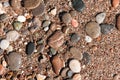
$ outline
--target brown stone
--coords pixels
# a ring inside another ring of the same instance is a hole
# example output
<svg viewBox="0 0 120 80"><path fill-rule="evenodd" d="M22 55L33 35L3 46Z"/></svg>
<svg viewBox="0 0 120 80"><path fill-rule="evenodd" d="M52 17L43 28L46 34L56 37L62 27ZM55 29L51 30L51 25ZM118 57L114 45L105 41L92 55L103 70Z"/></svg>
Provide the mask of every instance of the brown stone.
<svg viewBox="0 0 120 80"><path fill-rule="evenodd" d="M119 4L119 0L112 0L112 6L115 8L117 8Z"/></svg>
<svg viewBox="0 0 120 80"><path fill-rule="evenodd" d="M117 28L120 32L120 14L117 18Z"/></svg>

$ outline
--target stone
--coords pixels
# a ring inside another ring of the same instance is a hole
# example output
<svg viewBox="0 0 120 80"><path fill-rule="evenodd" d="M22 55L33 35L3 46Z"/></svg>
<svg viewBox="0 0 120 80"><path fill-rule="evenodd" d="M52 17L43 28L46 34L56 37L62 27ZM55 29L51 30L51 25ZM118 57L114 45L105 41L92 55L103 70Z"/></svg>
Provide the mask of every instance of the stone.
<svg viewBox="0 0 120 80"><path fill-rule="evenodd" d="M50 49L50 53L53 55L55 55L57 52L55 49L51 48Z"/></svg>
<svg viewBox="0 0 120 80"><path fill-rule="evenodd" d="M98 23L94 22L90 22L88 23L87 24L85 30L88 35L92 38L96 38L100 36L101 34L101 29Z"/></svg>
<svg viewBox="0 0 120 80"><path fill-rule="evenodd" d="M119 31L120 31L120 13L117 17L117 19L116 26Z"/></svg>
<svg viewBox="0 0 120 80"><path fill-rule="evenodd" d="M120 73L119 73L115 75L113 79L114 80L120 80Z"/></svg>
<svg viewBox="0 0 120 80"><path fill-rule="evenodd" d="M68 34L70 32L70 28L65 26L65 28L64 26L62 31L64 32L62 33Z"/></svg>
<svg viewBox="0 0 120 80"><path fill-rule="evenodd" d="M72 77L73 75L73 73L70 69L67 73L68 78L69 77Z"/></svg>
<svg viewBox="0 0 120 80"><path fill-rule="evenodd" d="M83 59L82 60L85 65L86 65L90 64L91 60L91 56L86 52L84 52L83 55Z"/></svg>
<svg viewBox="0 0 120 80"><path fill-rule="evenodd" d="M4 50L8 48L10 43L9 42L8 40L4 39L0 42L0 48Z"/></svg>
<svg viewBox="0 0 120 80"><path fill-rule="evenodd" d="M65 65L64 61L58 56L54 56L52 60L53 69L56 74L58 75L59 74L61 70Z"/></svg>
<svg viewBox="0 0 120 80"><path fill-rule="evenodd" d="M92 38L89 36L85 36L85 41L88 43L92 42Z"/></svg>
<svg viewBox="0 0 120 80"><path fill-rule="evenodd" d="M20 35L17 31L13 30L14 31L9 31L6 35L6 39L9 41L16 41L19 37Z"/></svg>
<svg viewBox="0 0 120 80"><path fill-rule="evenodd" d="M68 75L66 75L69 69L70 68L64 68L63 70L62 68L61 75L62 77L66 77Z"/></svg>
<svg viewBox="0 0 120 80"><path fill-rule="evenodd" d="M13 25L14 29L18 31L22 28L23 25L24 24L18 21L14 21L16 22L13 22Z"/></svg>
<svg viewBox="0 0 120 80"><path fill-rule="evenodd" d="M75 75L71 78L74 80L82 80L81 77L81 75L79 74L73 74Z"/></svg>
<svg viewBox="0 0 120 80"><path fill-rule="evenodd" d="M80 60L84 57L83 56L79 49L75 48L76 47L71 47L70 49L70 53L71 53L73 57L79 60Z"/></svg>
<svg viewBox="0 0 120 80"><path fill-rule="evenodd" d="M77 15L76 11L72 10L71 9L70 14L73 18L77 16Z"/></svg>
<svg viewBox="0 0 120 80"><path fill-rule="evenodd" d="M119 5L120 1L118 0L112 0L112 7L117 8Z"/></svg>
<svg viewBox="0 0 120 80"><path fill-rule="evenodd" d="M20 9L21 8L21 4L20 0L10 0L10 3L13 9Z"/></svg>
<svg viewBox="0 0 120 80"><path fill-rule="evenodd" d="M72 18L70 14L69 13L65 13L64 15L63 13L62 20L65 24L69 24L71 22Z"/></svg>
<svg viewBox="0 0 120 80"><path fill-rule="evenodd" d="M85 5L83 1L81 0L72 0L72 5L74 9L80 12L84 10L83 9L85 8Z"/></svg>
<svg viewBox="0 0 120 80"><path fill-rule="evenodd" d="M39 6L32 10L32 14L35 16L39 16L44 14L45 10L45 5L42 1ZM38 0L40 1L42 0Z"/></svg>
<svg viewBox="0 0 120 80"><path fill-rule="evenodd" d="M102 12L102 13L97 14L96 18L96 22L100 24L103 23L104 20L106 16L106 13Z"/></svg>
<svg viewBox="0 0 120 80"><path fill-rule="evenodd" d="M57 12L57 8L55 8L51 10L50 13L51 14L54 16L55 16Z"/></svg>
<svg viewBox="0 0 120 80"><path fill-rule="evenodd" d="M24 0L24 7L28 9L33 9L39 6L39 4L43 1L41 0Z"/></svg>
<svg viewBox="0 0 120 80"><path fill-rule="evenodd" d="M47 27L44 27L44 30L45 32L49 30L49 29L48 25Z"/></svg>
<svg viewBox="0 0 120 80"><path fill-rule="evenodd" d="M72 33L71 38L70 37L71 42L77 43L80 39L80 36L78 34L74 33Z"/></svg>
<svg viewBox="0 0 120 80"><path fill-rule="evenodd" d="M3 75L5 73L5 69L1 64L0 66L0 75Z"/></svg>
<svg viewBox="0 0 120 80"><path fill-rule="evenodd" d="M0 21L4 21L8 18L7 14L1 14L0 17Z"/></svg>
<svg viewBox="0 0 120 80"><path fill-rule="evenodd" d="M111 32L113 30L114 26L110 24L102 24L100 25L101 29L101 33L103 34L107 34Z"/></svg>
<svg viewBox="0 0 120 80"><path fill-rule="evenodd" d="M69 68L75 73L79 73L81 70L81 65L79 61L75 59L74 59L70 61L69 64Z"/></svg>
<svg viewBox="0 0 120 80"><path fill-rule="evenodd" d="M71 23L73 27L76 27L74 28L78 27L79 24L77 20L73 19L72 19Z"/></svg>
<svg viewBox="0 0 120 80"><path fill-rule="evenodd" d="M47 20L43 22L42 27L48 27L51 23L51 21Z"/></svg>
<svg viewBox="0 0 120 80"><path fill-rule="evenodd" d="M37 74L36 76L37 80L45 80L46 76L45 75Z"/></svg>
<svg viewBox="0 0 120 80"><path fill-rule="evenodd" d="M21 22L25 22L26 21L26 17L22 15L20 15L17 17L17 21Z"/></svg>
<svg viewBox="0 0 120 80"><path fill-rule="evenodd" d="M35 48L35 44L33 42L29 42L26 46L26 54L29 55L30 55L34 52Z"/></svg>
<svg viewBox="0 0 120 80"><path fill-rule="evenodd" d="M41 44L37 46L37 51L38 53L42 53L43 52L45 47L43 46L45 45Z"/></svg>
<svg viewBox="0 0 120 80"><path fill-rule="evenodd" d="M9 54L7 59L8 65L10 69L11 70L15 71L19 70L20 66L21 68L22 60L22 55L18 54L20 53L13 52Z"/></svg>
<svg viewBox="0 0 120 80"><path fill-rule="evenodd" d="M64 41L64 34L60 31L56 31L48 40L48 44L53 48L57 50L57 49L63 45Z"/></svg>

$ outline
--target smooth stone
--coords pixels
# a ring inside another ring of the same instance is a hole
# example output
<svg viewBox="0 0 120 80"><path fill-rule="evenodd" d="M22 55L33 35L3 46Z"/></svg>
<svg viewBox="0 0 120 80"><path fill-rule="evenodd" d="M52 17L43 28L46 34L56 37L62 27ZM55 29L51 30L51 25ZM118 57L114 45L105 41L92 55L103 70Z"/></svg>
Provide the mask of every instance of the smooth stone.
<svg viewBox="0 0 120 80"><path fill-rule="evenodd" d="M84 10L83 9L85 8L85 5L83 1L81 0L72 0L72 5L74 9L80 12Z"/></svg>
<svg viewBox="0 0 120 80"><path fill-rule="evenodd" d="M39 4L43 1L41 0L24 0L24 7L28 9L33 9L39 6Z"/></svg>
<svg viewBox="0 0 120 80"><path fill-rule="evenodd" d="M91 60L91 56L86 52L84 52L83 55L83 59L82 60L85 65L86 65L90 64Z"/></svg>
<svg viewBox="0 0 120 80"><path fill-rule="evenodd" d="M120 31L120 13L117 17L117 21L116 26L119 31Z"/></svg>
<svg viewBox="0 0 120 80"><path fill-rule="evenodd" d="M0 75L3 75L5 73L5 69L3 65L0 64Z"/></svg>
<svg viewBox="0 0 120 80"><path fill-rule="evenodd" d="M45 32L49 30L49 29L48 25L47 27L44 27L44 30Z"/></svg>
<svg viewBox="0 0 120 80"><path fill-rule="evenodd" d="M68 78L69 77L72 77L73 75L73 73L70 69L67 73Z"/></svg>
<svg viewBox="0 0 120 80"><path fill-rule="evenodd" d="M69 68L64 68L61 72L61 76L64 77L68 76L67 75L67 71L68 73Z"/></svg>
<svg viewBox="0 0 120 80"><path fill-rule="evenodd" d="M64 32L62 33L68 34L70 32L70 28L65 26L65 28L64 26L62 31Z"/></svg>
<svg viewBox="0 0 120 80"><path fill-rule="evenodd" d="M57 50L58 50L58 48L62 46L64 42L64 34L60 31L56 31L48 40L48 44L53 48Z"/></svg>
<svg viewBox="0 0 120 80"><path fill-rule="evenodd" d="M8 57L8 61L7 59L10 70L14 70L15 71L19 70L20 66L21 68L22 60L22 55L18 54L20 53L13 52L9 54Z"/></svg>
<svg viewBox="0 0 120 80"><path fill-rule="evenodd" d="M85 41L88 43L92 42L92 38L89 36L85 36Z"/></svg>
<svg viewBox="0 0 120 80"><path fill-rule="evenodd" d="M0 48L4 50L8 48L10 43L9 42L9 41L5 39L1 41L0 44Z"/></svg>
<svg viewBox="0 0 120 80"><path fill-rule="evenodd" d="M106 13L102 12L102 13L97 14L96 18L96 22L100 24L103 23L104 20L106 16Z"/></svg>
<svg viewBox="0 0 120 80"><path fill-rule="evenodd" d="M51 10L50 13L51 14L54 16L57 14L57 8L55 8Z"/></svg>
<svg viewBox="0 0 120 80"><path fill-rule="evenodd" d="M73 19L72 18L71 24L74 28L78 27L79 24L77 20Z"/></svg>
<svg viewBox="0 0 120 80"><path fill-rule="evenodd" d="M35 48L35 44L33 42L29 42L26 46L26 54L29 55L30 55L34 52Z"/></svg>
<svg viewBox="0 0 120 80"><path fill-rule="evenodd" d="M107 34L111 32L113 30L114 26L110 24L102 24L100 25L101 29L101 33L103 34Z"/></svg>
<svg viewBox="0 0 120 80"><path fill-rule="evenodd" d="M18 21L14 21L16 22L13 22L13 25L14 29L18 31L22 28L23 25L24 24Z"/></svg>
<svg viewBox="0 0 120 80"><path fill-rule="evenodd" d="M70 61L69 64L69 68L75 73L79 73L81 70L81 65L79 61L75 59L74 59Z"/></svg>
<svg viewBox="0 0 120 80"><path fill-rule="evenodd" d="M79 74L73 74L75 75L71 78L74 80L82 80L81 77L81 75Z"/></svg>
<svg viewBox="0 0 120 80"><path fill-rule="evenodd" d="M71 39L71 42L77 43L80 39L80 36L78 34L74 33L71 35L70 41Z"/></svg>
<svg viewBox="0 0 120 80"><path fill-rule="evenodd" d="M48 27L51 23L51 21L47 20L43 22L42 27Z"/></svg>
<svg viewBox="0 0 120 80"><path fill-rule="evenodd" d="M120 1L118 0L112 0L111 4L112 2L112 7L117 8L119 5Z"/></svg>
<svg viewBox="0 0 120 80"><path fill-rule="evenodd" d="M100 36L101 34L101 29L98 23L94 22L90 22L88 23L87 24L85 30L88 35L92 38L96 38Z"/></svg>
<svg viewBox="0 0 120 80"><path fill-rule="evenodd" d="M45 5L42 1L39 6L32 10L32 14L35 16L43 15L45 11Z"/></svg>
<svg viewBox="0 0 120 80"><path fill-rule="evenodd" d="M64 15L63 13L62 20L65 24L69 24L71 22L72 18L70 14L69 13L65 13Z"/></svg>
<svg viewBox="0 0 120 80"><path fill-rule="evenodd" d="M7 14L1 14L0 17L0 21L4 21L8 18Z"/></svg>
<svg viewBox="0 0 120 80"><path fill-rule="evenodd" d="M45 80L46 76L45 75L37 74L36 76L37 80Z"/></svg>
<svg viewBox="0 0 120 80"><path fill-rule="evenodd" d="M55 55L57 52L55 49L51 48L50 49L50 53L53 55Z"/></svg>
<svg viewBox="0 0 120 80"><path fill-rule="evenodd" d="M10 5L11 4L7 1L8 2L4 2L3 5L5 7L9 7Z"/></svg>
<svg viewBox="0 0 120 80"><path fill-rule="evenodd" d="M17 31L13 30L14 31L9 31L6 35L6 39L9 41L16 41L19 37L20 35Z"/></svg>
<svg viewBox="0 0 120 80"><path fill-rule="evenodd" d="M26 21L26 17L22 15L20 15L17 17L17 21L21 22L25 22Z"/></svg>
<svg viewBox="0 0 120 80"><path fill-rule="evenodd" d="M37 46L37 51L38 53L42 53L43 52L45 47L43 46L45 45L41 44Z"/></svg>
<svg viewBox="0 0 120 80"><path fill-rule="evenodd" d="M56 74L58 75L59 74L61 70L65 65L64 61L59 57L58 56L54 56L52 60L53 69Z"/></svg>

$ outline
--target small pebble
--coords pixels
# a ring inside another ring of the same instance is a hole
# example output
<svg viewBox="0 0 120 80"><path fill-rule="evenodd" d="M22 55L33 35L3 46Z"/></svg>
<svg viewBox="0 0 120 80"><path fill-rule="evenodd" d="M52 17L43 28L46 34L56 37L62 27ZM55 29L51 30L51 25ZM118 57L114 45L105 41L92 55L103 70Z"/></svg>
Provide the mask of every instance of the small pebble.
<svg viewBox="0 0 120 80"><path fill-rule="evenodd" d="M86 52L83 53L83 57L82 61L83 61L85 65L90 64L91 60L91 56Z"/></svg>
<svg viewBox="0 0 120 80"><path fill-rule="evenodd" d="M6 2L4 2L3 5L5 7L9 7L10 5L8 1Z"/></svg>
<svg viewBox="0 0 120 80"><path fill-rule="evenodd" d="M24 24L18 21L14 21L16 22L13 22L13 25L14 29L18 31L22 28L23 25Z"/></svg>
<svg viewBox="0 0 120 80"><path fill-rule="evenodd" d="M62 20L65 24L69 24L71 22L72 18L70 14L69 13L65 13L62 17Z"/></svg>
<svg viewBox="0 0 120 80"><path fill-rule="evenodd" d="M72 19L71 23L74 28L75 26L75 28L79 26L77 25L79 25L77 20L73 19Z"/></svg>
<svg viewBox="0 0 120 80"><path fill-rule="evenodd" d="M101 34L101 29L98 23L94 22L91 22L87 23L87 24L85 29L88 35L92 38L96 38L100 36Z"/></svg>
<svg viewBox="0 0 120 80"><path fill-rule="evenodd" d="M37 80L45 80L46 76L45 75L37 74L36 76Z"/></svg>
<svg viewBox="0 0 120 80"><path fill-rule="evenodd" d="M44 30L45 32L49 30L49 29L48 25L47 27L44 27Z"/></svg>
<svg viewBox="0 0 120 80"><path fill-rule="evenodd" d="M72 0L72 5L74 9L80 12L84 10L83 9L85 8L85 5L83 1L81 0Z"/></svg>
<svg viewBox="0 0 120 80"><path fill-rule="evenodd" d="M103 23L104 20L106 16L106 13L102 12L102 13L97 14L96 18L96 22L100 24Z"/></svg>
<svg viewBox="0 0 120 80"><path fill-rule="evenodd" d="M56 15L57 11L57 9L55 8L51 10L50 13L51 14L54 16Z"/></svg>
<svg viewBox="0 0 120 80"><path fill-rule="evenodd" d="M117 24L116 25L118 30L120 31L120 13L117 17Z"/></svg>
<svg viewBox="0 0 120 80"><path fill-rule="evenodd" d="M85 36L85 41L88 43L92 42L92 38L89 36Z"/></svg>
<svg viewBox="0 0 120 80"><path fill-rule="evenodd" d="M102 24L100 25L101 29L101 33L106 34L110 33L113 29L115 27L113 25L109 24Z"/></svg>
<svg viewBox="0 0 120 80"><path fill-rule="evenodd" d="M113 79L114 80L120 80L120 73L118 74L116 74Z"/></svg>
<svg viewBox="0 0 120 80"><path fill-rule="evenodd" d="M8 48L10 43L9 42L9 41L5 39L1 41L0 44L0 48L4 50Z"/></svg>
<svg viewBox="0 0 120 80"><path fill-rule="evenodd" d="M7 59L10 70L16 71L19 70L20 66L21 68L22 60L22 55L18 54L20 53L13 52L8 55L8 59Z"/></svg>
<svg viewBox="0 0 120 80"><path fill-rule="evenodd" d="M41 44L37 46L37 51L38 53L42 53L43 52L45 47L43 46L45 45Z"/></svg>
<svg viewBox="0 0 120 80"><path fill-rule="evenodd" d="M78 34L74 33L71 35L70 41L71 39L71 42L77 43L80 39L80 36Z"/></svg>
<svg viewBox="0 0 120 80"><path fill-rule="evenodd" d="M70 30L70 28L65 26L64 28L63 26L63 33L68 34Z"/></svg>
<svg viewBox="0 0 120 80"><path fill-rule="evenodd" d="M112 7L117 8L119 5L120 1L118 0L112 0Z"/></svg>
<svg viewBox="0 0 120 80"><path fill-rule="evenodd" d="M74 74L73 78L71 79L76 80L82 80L81 77L81 75L79 74Z"/></svg>
<svg viewBox="0 0 120 80"><path fill-rule="evenodd" d="M50 53L53 55L55 55L57 52L55 49L51 48L50 49Z"/></svg>
<svg viewBox="0 0 120 80"><path fill-rule="evenodd" d="M1 64L0 66L0 75L3 75L5 73L5 69Z"/></svg>
<svg viewBox="0 0 120 80"><path fill-rule="evenodd" d="M17 17L17 21L21 22L25 22L26 21L26 17L22 15L20 15Z"/></svg>
<svg viewBox="0 0 120 80"><path fill-rule="evenodd" d="M17 31L13 30L14 31L9 31L6 35L6 39L9 41L16 41L19 37L20 35Z"/></svg>
<svg viewBox="0 0 120 80"><path fill-rule="evenodd" d="M81 71L81 65L79 61L75 59L74 59L70 61L69 66L71 70L75 73L77 73Z"/></svg>
<svg viewBox="0 0 120 80"><path fill-rule="evenodd" d="M66 75L69 69L70 68L64 68L61 73L62 78L63 77L64 77L68 76Z"/></svg>
<svg viewBox="0 0 120 80"><path fill-rule="evenodd" d="M43 22L42 27L48 27L51 23L51 21L47 20Z"/></svg>
<svg viewBox="0 0 120 80"><path fill-rule="evenodd" d="M7 14L1 14L0 17L0 21L4 21L8 18Z"/></svg>
<svg viewBox="0 0 120 80"><path fill-rule="evenodd" d="M30 55L34 52L35 48L35 44L33 42L29 42L26 46L26 54L29 55Z"/></svg>
<svg viewBox="0 0 120 80"><path fill-rule="evenodd" d="M4 59L2 62L3 67L6 68L7 67L7 63Z"/></svg>
<svg viewBox="0 0 120 80"><path fill-rule="evenodd" d="M67 73L68 78L69 77L72 77L73 75L73 73L70 69Z"/></svg>

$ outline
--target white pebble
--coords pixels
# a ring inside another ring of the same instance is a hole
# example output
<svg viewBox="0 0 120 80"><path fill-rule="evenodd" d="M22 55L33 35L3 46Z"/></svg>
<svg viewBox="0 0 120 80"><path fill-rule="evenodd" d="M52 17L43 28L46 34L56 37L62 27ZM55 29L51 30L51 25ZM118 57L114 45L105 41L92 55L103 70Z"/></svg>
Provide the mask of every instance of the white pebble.
<svg viewBox="0 0 120 80"><path fill-rule="evenodd" d="M45 32L49 30L49 27L48 26L44 28L44 30Z"/></svg>
<svg viewBox="0 0 120 80"><path fill-rule="evenodd" d="M11 46L9 46L7 50L9 52L13 51L13 47Z"/></svg>
<svg viewBox="0 0 120 80"><path fill-rule="evenodd" d="M55 16L57 11L57 9L55 8L51 10L50 13Z"/></svg>
<svg viewBox="0 0 120 80"><path fill-rule="evenodd" d="M17 20L21 22L25 22L26 21L26 17L21 15L20 14L17 18Z"/></svg>
<svg viewBox="0 0 120 80"><path fill-rule="evenodd" d="M14 31L9 31L6 35L7 40L10 41L16 41L19 37L20 35L17 31L13 30Z"/></svg>
<svg viewBox="0 0 120 80"><path fill-rule="evenodd" d="M81 65L79 61L74 59L75 60L71 60L69 64L70 69L75 73L77 73L81 71Z"/></svg>
<svg viewBox="0 0 120 80"><path fill-rule="evenodd" d="M96 17L96 22L100 24L103 23L104 20L106 16L106 13L102 12L103 13L99 13Z"/></svg>
<svg viewBox="0 0 120 80"><path fill-rule="evenodd" d="M92 42L92 38L89 36L85 36L85 41L89 43L90 42Z"/></svg>
<svg viewBox="0 0 120 80"><path fill-rule="evenodd" d="M45 80L46 76L45 75L37 74L36 76L37 80Z"/></svg>
<svg viewBox="0 0 120 80"><path fill-rule="evenodd" d="M5 39L1 41L0 44L0 48L4 50L8 48L9 46L9 41Z"/></svg>

